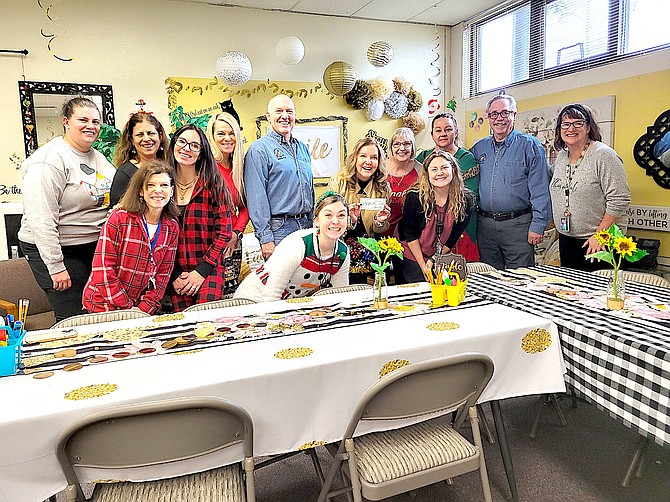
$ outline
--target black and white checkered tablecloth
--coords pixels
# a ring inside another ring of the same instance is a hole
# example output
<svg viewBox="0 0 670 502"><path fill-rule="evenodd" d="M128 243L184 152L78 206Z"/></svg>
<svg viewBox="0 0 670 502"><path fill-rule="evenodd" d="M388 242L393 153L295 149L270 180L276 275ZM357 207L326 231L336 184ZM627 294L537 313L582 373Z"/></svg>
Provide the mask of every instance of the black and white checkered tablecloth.
<svg viewBox="0 0 670 502"><path fill-rule="evenodd" d="M670 447L670 320L650 320L587 306L578 301L562 299L546 291L531 290L511 283L493 275L475 274L469 278L467 292L550 319L557 324L568 371L566 380L577 392L629 426L638 430L643 436L652 437L659 444ZM565 279L571 288L586 291L605 291L607 279L593 274L560 267L540 266L532 269L544 274ZM626 282L627 294L641 295L657 303L670 304L670 290L644 284ZM529 279L528 275L511 271L497 271L507 278Z"/></svg>

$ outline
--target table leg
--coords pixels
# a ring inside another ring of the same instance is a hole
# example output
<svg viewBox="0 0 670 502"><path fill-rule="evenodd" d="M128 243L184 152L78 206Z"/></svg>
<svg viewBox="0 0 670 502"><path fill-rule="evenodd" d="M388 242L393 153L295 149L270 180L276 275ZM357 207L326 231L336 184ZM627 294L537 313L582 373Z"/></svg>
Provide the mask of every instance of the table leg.
<svg viewBox="0 0 670 502"><path fill-rule="evenodd" d="M495 426L496 430L503 463L505 470L513 502L518 502L518 496L515 476L505 428L499 400L490 401Z"/></svg>
<svg viewBox="0 0 670 502"><path fill-rule="evenodd" d="M623 480L621 484L624 487L628 487L634 472L637 478L641 477L642 465L647 448L649 444L649 438L641 436L638 443L638 447L635 453Z"/></svg>

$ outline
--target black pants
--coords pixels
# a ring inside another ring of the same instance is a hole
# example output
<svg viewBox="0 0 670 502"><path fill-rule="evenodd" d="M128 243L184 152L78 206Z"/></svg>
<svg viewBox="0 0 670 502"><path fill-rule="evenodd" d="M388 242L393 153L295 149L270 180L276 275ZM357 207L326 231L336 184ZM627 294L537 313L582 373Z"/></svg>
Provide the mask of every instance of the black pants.
<svg viewBox="0 0 670 502"><path fill-rule="evenodd" d="M21 249L27 259L37 283L44 290L53 309L57 322L66 318L83 313L82 306L82 295L84 287L91 273L93 257L97 242L73 246L61 246L64 259L64 263L73 285L65 291L56 291L53 287L53 281L40 255L36 245L19 241Z"/></svg>
<svg viewBox="0 0 670 502"><path fill-rule="evenodd" d="M592 271L611 267L606 261L595 260L585 259L587 248L583 246L587 239L575 238L559 233L559 249L561 266L590 272Z"/></svg>
<svg viewBox="0 0 670 502"><path fill-rule="evenodd" d="M426 279L420 267L416 261L409 259L406 257L401 261L400 270L396 274L400 276L403 284L422 282L426 282Z"/></svg>

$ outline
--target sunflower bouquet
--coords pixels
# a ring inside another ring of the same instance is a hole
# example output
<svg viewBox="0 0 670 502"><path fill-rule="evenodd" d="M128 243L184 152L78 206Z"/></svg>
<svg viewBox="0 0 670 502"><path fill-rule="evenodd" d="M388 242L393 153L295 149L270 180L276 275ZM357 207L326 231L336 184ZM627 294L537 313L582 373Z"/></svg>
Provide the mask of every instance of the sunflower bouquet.
<svg viewBox="0 0 670 502"><path fill-rule="evenodd" d="M399 241L394 237L384 237L378 241L374 238L364 237L359 237L358 242L373 254L377 262L371 262L370 265L376 273L375 280L375 302L382 302L386 300L383 288L385 286L384 271L391 265L390 261L391 255L403 259L403 248Z"/></svg>
<svg viewBox="0 0 670 502"><path fill-rule="evenodd" d="M619 272L621 264L624 259L629 262L637 262L649 253L645 251L637 248L636 244L631 237L626 237L616 224L612 224L607 230L601 230L595 233L594 236L598 244L603 245L605 249L585 256L586 259L594 258L609 263L613 268L613 272L611 282L611 295L608 291L608 296L618 303L623 304L623 294Z"/></svg>

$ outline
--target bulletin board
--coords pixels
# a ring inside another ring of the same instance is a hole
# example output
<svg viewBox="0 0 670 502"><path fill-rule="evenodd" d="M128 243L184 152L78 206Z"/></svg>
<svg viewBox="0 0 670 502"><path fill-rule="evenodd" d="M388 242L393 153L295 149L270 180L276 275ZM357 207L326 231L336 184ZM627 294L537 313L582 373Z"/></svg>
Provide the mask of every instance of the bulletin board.
<svg viewBox="0 0 670 502"><path fill-rule="evenodd" d="M240 119L245 152L250 143L265 134L269 125L265 117L268 101L278 94L286 94L294 100L296 114L296 127L293 134L307 145L311 154L316 186L325 184L335 168L341 166L350 150L358 140L366 136L373 136L380 140L384 147L394 130L402 125L402 121L390 119L386 115L378 121L368 121L364 110L356 110L349 106L344 99L329 93L323 84L318 82L299 82L260 80L251 80L241 86L231 87L215 78L170 77L165 80L172 133L184 123L195 123L204 129L211 115L221 112L223 102L230 100Z"/></svg>

